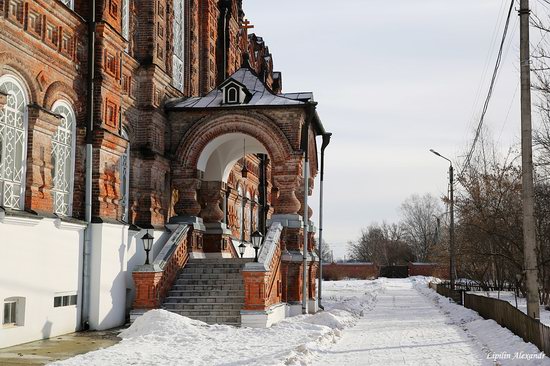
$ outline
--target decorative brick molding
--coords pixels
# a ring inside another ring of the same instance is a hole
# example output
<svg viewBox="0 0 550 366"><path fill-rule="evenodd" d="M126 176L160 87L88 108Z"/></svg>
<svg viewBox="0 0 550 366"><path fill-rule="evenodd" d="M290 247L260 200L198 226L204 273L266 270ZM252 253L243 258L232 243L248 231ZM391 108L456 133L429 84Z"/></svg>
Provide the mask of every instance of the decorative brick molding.
<svg viewBox="0 0 550 366"><path fill-rule="evenodd" d="M243 310L267 310L273 305L280 303L282 299L281 253L280 240L283 227L280 223L273 223L268 232L264 243L258 255L258 262L251 262L246 264L243 270L243 276L245 287L245 302Z"/></svg>
<svg viewBox="0 0 550 366"><path fill-rule="evenodd" d="M192 240L197 237L192 235L193 230L191 225L179 225L173 232L168 241L155 259L152 264L139 266L132 273L136 289L136 294L133 306L134 309L152 309L159 308L164 298L169 290L172 286L178 274L188 261L189 255L189 248L193 246Z"/></svg>

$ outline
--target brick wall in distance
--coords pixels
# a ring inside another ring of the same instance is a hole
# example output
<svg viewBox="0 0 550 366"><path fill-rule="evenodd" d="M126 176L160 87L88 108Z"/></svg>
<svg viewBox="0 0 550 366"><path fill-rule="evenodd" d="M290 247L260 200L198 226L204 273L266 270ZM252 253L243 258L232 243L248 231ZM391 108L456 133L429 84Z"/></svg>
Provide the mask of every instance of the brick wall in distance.
<svg viewBox="0 0 550 366"><path fill-rule="evenodd" d="M329 263L327 264L323 264L323 280L341 280L346 278L365 279L374 279L378 277L379 272L379 268L373 263Z"/></svg>

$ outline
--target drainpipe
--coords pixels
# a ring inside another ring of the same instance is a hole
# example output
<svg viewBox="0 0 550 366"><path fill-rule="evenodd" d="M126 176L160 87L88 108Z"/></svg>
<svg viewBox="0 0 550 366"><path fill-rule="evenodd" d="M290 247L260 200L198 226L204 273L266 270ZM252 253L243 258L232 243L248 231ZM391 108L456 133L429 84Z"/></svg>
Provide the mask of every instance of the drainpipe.
<svg viewBox="0 0 550 366"><path fill-rule="evenodd" d="M307 281L308 277L307 256L308 252L309 217L308 212L308 202L309 180L309 127L314 114L316 103L309 103L309 114L306 119L302 147L304 151L304 167L303 171L304 183L304 200L303 223L303 233L304 237L303 252L303 262L302 295L302 313L307 315L308 309L308 302L309 298L308 293L308 285Z"/></svg>
<svg viewBox="0 0 550 366"><path fill-rule="evenodd" d="M332 133L324 133L322 136L321 159L320 176L320 186L319 221L319 274L318 297L318 303L320 308L324 310L324 308L322 305L322 270L323 260L322 255L323 221L323 194L324 172L324 152L330 141Z"/></svg>
<svg viewBox="0 0 550 366"><path fill-rule="evenodd" d="M85 330L89 329L90 295L91 270L90 265L92 235L91 230L92 206L92 191L93 145L94 105L95 54L96 18L96 0L90 0L90 17L88 23L88 53L87 108L86 131L86 161L85 192L85 220L87 224L84 235L83 261L82 276L81 328Z"/></svg>

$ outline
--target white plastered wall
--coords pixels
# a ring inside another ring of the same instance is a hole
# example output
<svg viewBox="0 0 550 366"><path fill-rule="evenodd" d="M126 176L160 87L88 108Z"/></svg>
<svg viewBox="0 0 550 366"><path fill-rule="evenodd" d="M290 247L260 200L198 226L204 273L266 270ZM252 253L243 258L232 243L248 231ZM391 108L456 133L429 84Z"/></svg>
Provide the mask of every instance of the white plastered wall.
<svg viewBox="0 0 550 366"><path fill-rule="evenodd" d="M129 231L128 226L115 224L102 223L100 224L91 224L92 236L91 263L90 302L89 324L91 329L102 330L124 325L134 294L134 286L132 276L132 271L135 266L145 262L145 254L141 237L145 234L145 230L137 231ZM155 231L151 229L149 233L155 237L155 242L150 257L151 261L166 239L165 231Z"/></svg>
<svg viewBox="0 0 550 366"><path fill-rule="evenodd" d="M0 267L0 299L2 303L0 310L2 320L4 308L3 302L6 298L15 297L24 298L24 309L19 308L21 325L0 328L0 348L73 332L79 328L80 318L82 257L84 230L85 226L80 224L71 224L48 218L40 220L25 218L7 217L2 213L0 217L0 253L4 253ZM73 306L54 307L54 296L78 294L78 304Z"/></svg>

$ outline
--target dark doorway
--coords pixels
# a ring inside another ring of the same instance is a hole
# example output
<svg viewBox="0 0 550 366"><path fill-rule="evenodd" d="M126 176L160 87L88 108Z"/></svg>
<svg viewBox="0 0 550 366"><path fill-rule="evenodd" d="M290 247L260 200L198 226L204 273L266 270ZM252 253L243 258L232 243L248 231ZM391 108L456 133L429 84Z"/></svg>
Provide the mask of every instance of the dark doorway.
<svg viewBox="0 0 550 366"><path fill-rule="evenodd" d="M384 266L380 267L380 272L379 277L394 278L407 278L408 276L408 266Z"/></svg>

